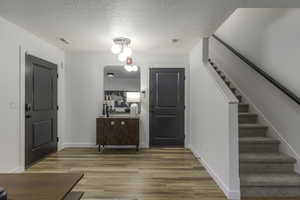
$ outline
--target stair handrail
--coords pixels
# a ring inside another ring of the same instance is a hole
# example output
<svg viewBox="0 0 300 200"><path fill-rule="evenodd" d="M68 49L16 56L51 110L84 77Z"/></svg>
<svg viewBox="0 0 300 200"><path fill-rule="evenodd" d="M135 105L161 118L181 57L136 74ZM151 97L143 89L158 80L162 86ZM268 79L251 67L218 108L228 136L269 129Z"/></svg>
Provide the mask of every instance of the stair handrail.
<svg viewBox="0 0 300 200"><path fill-rule="evenodd" d="M289 97L299 105L300 105L300 98L294 93L283 85L278 81L271 76L263 70L248 59L232 47L217 36L214 34L211 36L214 38L222 44L233 53L243 61L254 70L270 82L277 88L287 95Z"/></svg>
<svg viewBox="0 0 300 200"><path fill-rule="evenodd" d="M232 91L216 71L216 70L211 68L216 67L215 65L209 57L208 61L205 66L211 65L207 68L211 74L215 79L224 96L224 97L228 99L228 103L231 104L238 104L239 102L239 101Z"/></svg>

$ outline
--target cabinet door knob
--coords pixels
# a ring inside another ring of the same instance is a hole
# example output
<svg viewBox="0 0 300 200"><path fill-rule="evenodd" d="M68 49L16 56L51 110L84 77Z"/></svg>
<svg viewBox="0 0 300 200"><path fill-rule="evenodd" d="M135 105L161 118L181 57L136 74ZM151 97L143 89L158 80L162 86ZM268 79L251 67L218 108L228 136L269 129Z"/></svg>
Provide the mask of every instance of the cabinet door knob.
<svg viewBox="0 0 300 200"><path fill-rule="evenodd" d="M121 121L121 125L125 125L125 122L123 121Z"/></svg>
<svg viewBox="0 0 300 200"><path fill-rule="evenodd" d="M110 123L112 126L116 124L114 123L116 122L112 121Z"/></svg>

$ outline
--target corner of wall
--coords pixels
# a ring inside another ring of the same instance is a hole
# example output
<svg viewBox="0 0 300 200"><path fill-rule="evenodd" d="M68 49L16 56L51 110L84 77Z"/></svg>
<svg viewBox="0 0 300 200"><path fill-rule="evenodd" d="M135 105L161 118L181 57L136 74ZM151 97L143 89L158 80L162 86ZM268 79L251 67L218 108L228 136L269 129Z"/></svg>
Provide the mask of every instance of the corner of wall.
<svg viewBox="0 0 300 200"><path fill-rule="evenodd" d="M218 175L214 171L209 165L201 156L194 147L193 147L190 143L189 148L198 161L201 163L206 170L216 183L219 187L224 193L228 199L233 200L240 200L240 191L230 190Z"/></svg>

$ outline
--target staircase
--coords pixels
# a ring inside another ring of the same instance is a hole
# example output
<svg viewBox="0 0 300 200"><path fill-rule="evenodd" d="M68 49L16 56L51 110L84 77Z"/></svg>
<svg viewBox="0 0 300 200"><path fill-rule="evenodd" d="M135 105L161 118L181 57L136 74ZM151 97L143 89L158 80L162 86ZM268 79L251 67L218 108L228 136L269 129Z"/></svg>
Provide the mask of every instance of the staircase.
<svg viewBox="0 0 300 200"><path fill-rule="evenodd" d="M249 104L243 102L242 97L218 67L210 60L209 62L239 100L238 110L239 130L239 160L241 195L243 197L300 197L300 175L294 172L294 165L297 161L295 159L287 155L280 153L279 150L280 141L276 139L269 137L266 135L268 127L258 123L258 115L249 111Z"/></svg>

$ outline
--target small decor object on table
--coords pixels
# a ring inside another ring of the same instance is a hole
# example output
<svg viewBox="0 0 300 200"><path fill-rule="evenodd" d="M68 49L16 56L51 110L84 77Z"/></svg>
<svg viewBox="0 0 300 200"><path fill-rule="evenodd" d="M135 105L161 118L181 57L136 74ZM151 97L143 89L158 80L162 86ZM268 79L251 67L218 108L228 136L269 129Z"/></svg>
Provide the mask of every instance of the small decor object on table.
<svg viewBox="0 0 300 200"><path fill-rule="evenodd" d="M106 104L103 104L102 112L102 116L105 116L106 114Z"/></svg>
<svg viewBox="0 0 300 200"><path fill-rule="evenodd" d="M140 103L140 92L127 92L126 95L128 104L129 102L130 104L130 116L135 117L137 117L139 113L139 108L138 103Z"/></svg>
<svg viewBox="0 0 300 200"><path fill-rule="evenodd" d="M0 200L7 200L7 194L3 188L1 186L0 188Z"/></svg>

